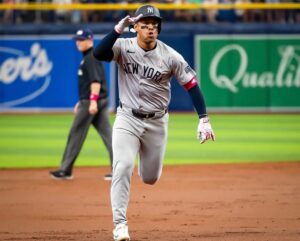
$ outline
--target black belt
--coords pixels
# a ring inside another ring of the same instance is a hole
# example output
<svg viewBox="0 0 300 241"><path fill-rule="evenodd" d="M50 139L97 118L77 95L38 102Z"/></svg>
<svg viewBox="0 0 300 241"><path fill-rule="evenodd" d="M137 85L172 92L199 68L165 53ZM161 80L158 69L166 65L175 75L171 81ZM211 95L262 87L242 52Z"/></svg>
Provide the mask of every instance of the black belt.
<svg viewBox="0 0 300 241"><path fill-rule="evenodd" d="M162 113L160 112L148 112L150 113L140 112L140 111L136 109L133 109L131 110L133 115L138 118L142 119L146 119L156 117L154 116L158 113ZM121 102L120 103L120 107L122 108L123 106ZM165 115L167 112L167 108L164 112ZM162 117L161 115L160 117Z"/></svg>
<svg viewBox="0 0 300 241"><path fill-rule="evenodd" d="M144 113L137 111L139 110L133 109L132 110L132 114L136 117L142 119L144 119L153 118L155 115L154 111L153 113Z"/></svg>

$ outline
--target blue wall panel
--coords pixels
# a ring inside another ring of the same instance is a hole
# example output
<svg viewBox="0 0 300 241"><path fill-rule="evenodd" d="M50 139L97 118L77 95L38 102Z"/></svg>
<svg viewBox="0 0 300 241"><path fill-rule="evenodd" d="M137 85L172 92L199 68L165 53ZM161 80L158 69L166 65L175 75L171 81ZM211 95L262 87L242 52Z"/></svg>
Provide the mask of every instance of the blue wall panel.
<svg viewBox="0 0 300 241"><path fill-rule="evenodd" d="M28 36L30 37L18 36L20 37L7 38L0 40L0 108L4 109L11 108L39 108L44 109L51 108L72 108L78 100L77 75L77 69L82 58L81 53L77 51L75 44L70 37L50 38L46 36ZM110 84L110 65L105 63L106 75Z"/></svg>

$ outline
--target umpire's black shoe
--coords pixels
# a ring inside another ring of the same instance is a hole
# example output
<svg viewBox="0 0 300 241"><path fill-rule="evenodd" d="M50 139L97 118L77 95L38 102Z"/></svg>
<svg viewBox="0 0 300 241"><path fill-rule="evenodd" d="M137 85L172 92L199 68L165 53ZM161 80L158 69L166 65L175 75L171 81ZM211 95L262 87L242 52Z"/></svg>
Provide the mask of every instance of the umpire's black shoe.
<svg viewBox="0 0 300 241"><path fill-rule="evenodd" d="M73 177L71 173L60 170L55 170L57 171L50 171L50 175L53 179L58 180L69 180L73 179Z"/></svg>
<svg viewBox="0 0 300 241"><path fill-rule="evenodd" d="M110 173L104 175L104 180L109 181L113 180L112 179L112 174Z"/></svg>

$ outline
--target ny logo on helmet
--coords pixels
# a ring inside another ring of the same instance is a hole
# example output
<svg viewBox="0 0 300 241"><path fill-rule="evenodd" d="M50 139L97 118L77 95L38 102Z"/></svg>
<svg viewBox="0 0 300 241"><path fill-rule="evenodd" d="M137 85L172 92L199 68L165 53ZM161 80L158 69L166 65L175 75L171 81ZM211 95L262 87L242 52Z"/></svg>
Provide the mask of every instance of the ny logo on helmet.
<svg viewBox="0 0 300 241"><path fill-rule="evenodd" d="M148 13L154 13L154 9L152 7L148 7L147 9Z"/></svg>

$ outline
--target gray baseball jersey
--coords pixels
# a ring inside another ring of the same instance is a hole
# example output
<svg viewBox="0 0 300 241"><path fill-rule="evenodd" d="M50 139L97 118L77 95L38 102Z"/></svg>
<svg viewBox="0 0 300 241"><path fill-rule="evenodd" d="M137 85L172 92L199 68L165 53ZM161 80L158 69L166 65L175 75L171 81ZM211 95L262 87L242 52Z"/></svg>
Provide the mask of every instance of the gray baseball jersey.
<svg viewBox="0 0 300 241"><path fill-rule="evenodd" d="M167 108L170 101L170 81L173 74L181 86L190 81L196 74L194 70L190 68L188 64L180 54L170 47L158 40L156 48L150 51L145 51L138 46L136 37L134 38L119 38L113 46L114 60L119 64L118 80L119 78L120 98L121 102L131 108L150 112L163 110Z"/></svg>
<svg viewBox="0 0 300 241"><path fill-rule="evenodd" d="M114 224L127 223L126 213L129 199L130 184L136 156L139 154L139 174L145 184L154 184L160 177L162 172L163 162L167 142L168 124L168 114L166 110L170 101L170 81L173 75L175 76L180 85L184 85L192 80L196 74L189 66L182 56L173 49L158 40L156 48L150 51L146 51L138 47L137 38L118 38L113 47L114 59L119 65L118 72L120 100L122 104L118 109L113 129L112 143L113 147L113 176L111 190L111 199ZM154 118L139 118L133 115L133 108L145 113L154 112L160 112L156 119L156 113Z"/></svg>

